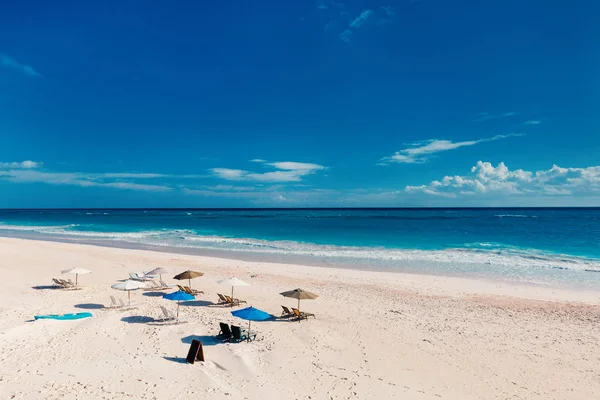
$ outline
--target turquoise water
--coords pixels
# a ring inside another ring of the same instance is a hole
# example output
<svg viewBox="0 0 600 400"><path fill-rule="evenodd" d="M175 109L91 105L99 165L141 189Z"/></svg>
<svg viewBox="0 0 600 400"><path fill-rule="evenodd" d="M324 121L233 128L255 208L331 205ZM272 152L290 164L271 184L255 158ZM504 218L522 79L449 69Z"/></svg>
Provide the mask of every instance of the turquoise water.
<svg viewBox="0 0 600 400"><path fill-rule="evenodd" d="M242 258L251 256L256 259L263 255L282 261L301 261L309 264L454 275L461 275L541 284L572 285L600 288L600 209L334 209L172 210L0 210L0 236L32 236L50 239L113 243L130 247L147 246L194 252L218 251Z"/></svg>

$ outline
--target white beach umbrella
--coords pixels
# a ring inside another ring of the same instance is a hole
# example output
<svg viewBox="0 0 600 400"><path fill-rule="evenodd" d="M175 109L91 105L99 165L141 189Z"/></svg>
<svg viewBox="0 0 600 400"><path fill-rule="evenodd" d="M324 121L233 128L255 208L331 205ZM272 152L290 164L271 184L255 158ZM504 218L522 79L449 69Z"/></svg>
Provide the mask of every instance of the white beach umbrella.
<svg viewBox="0 0 600 400"><path fill-rule="evenodd" d="M111 288L118 290L125 291L129 292L128 293L128 297L129 305L131 305L130 293L132 290L136 290L144 288L147 288L146 283L138 281L132 280L125 280L127 281L120 282L116 284L111 285Z"/></svg>
<svg viewBox="0 0 600 400"><path fill-rule="evenodd" d="M217 281L217 283L228 286L231 286L231 296L233 300L233 297L234 287L237 286L249 286L251 285L235 277L234 277L226 279Z"/></svg>
<svg viewBox="0 0 600 400"><path fill-rule="evenodd" d="M92 272L88 270L80 267L75 267L65 270L61 271L62 274L75 274L76 276L76 280L75 284L77 287L78 281L78 275L81 274L87 274Z"/></svg>
<svg viewBox="0 0 600 400"><path fill-rule="evenodd" d="M159 275L160 279L161 281L162 279L162 274L168 274L170 271L165 268L161 267L158 267L146 273L146 275Z"/></svg>

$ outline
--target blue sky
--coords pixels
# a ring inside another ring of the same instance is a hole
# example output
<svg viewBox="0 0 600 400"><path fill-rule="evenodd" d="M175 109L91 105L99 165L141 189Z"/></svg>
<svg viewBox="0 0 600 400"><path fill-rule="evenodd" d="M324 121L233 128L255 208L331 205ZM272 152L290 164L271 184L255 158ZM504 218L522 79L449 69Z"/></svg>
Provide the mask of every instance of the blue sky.
<svg viewBox="0 0 600 400"><path fill-rule="evenodd" d="M153 2L120 0L99 2L43 1L2 3L0 12L0 207L203 207L390 206L520 206L600 205L600 20L600 5L594 1L444 1L440 0L372 1L315 1L287 0L196 2Z"/></svg>

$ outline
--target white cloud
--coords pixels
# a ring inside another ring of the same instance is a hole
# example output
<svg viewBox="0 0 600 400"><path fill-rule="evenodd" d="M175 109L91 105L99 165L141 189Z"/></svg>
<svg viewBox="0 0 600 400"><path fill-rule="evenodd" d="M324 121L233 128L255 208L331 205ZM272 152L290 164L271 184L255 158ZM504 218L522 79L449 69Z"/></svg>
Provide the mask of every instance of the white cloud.
<svg viewBox="0 0 600 400"><path fill-rule="evenodd" d="M10 169L6 170L0 170L0 179L2 179L17 183L43 183L55 185L65 185L85 187L108 187L120 189L124 189L146 191L167 191L172 189L169 186L140 184L132 182L112 181L106 181L99 178L102 174L90 174L74 172L75 173L65 172L47 172L29 169Z"/></svg>
<svg viewBox="0 0 600 400"><path fill-rule="evenodd" d="M393 10L390 6L380 6L380 9L388 16L395 16L395 12Z"/></svg>
<svg viewBox="0 0 600 400"><path fill-rule="evenodd" d="M32 169L39 168L42 164L43 163L27 160L26 161L20 162L15 162L1 163L0 161L0 169Z"/></svg>
<svg viewBox="0 0 600 400"><path fill-rule="evenodd" d="M491 115L487 112L483 112L478 114L478 118L472 121L475 122L481 122L489 120L511 117L517 115L517 113L515 112L509 112L501 114L495 115Z"/></svg>
<svg viewBox="0 0 600 400"><path fill-rule="evenodd" d="M547 170L534 171L526 171L521 169L511 170L502 162L495 167L490 163L479 161L471 170L471 174L467 176L446 176L441 180L432 181L427 185L405 187L405 192L422 193L435 196L454 197L469 195L484 195L488 194L510 196L531 196L535 195L554 196L594 195L600 194L600 166L594 166L583 168L562 168L556 165Z"/></svg>
<svg viewBox="0 0 600 400"><path fill-rule="evenodd" d="M121 178L144 179L154 179L158 178L173 177L170 175L151 173L103 173L97 175L106 178L117 178L117 179Z"/></svg>
<svg viewBox="0 0 600 400"><path fill-rule="evenodd" d="M347 42L348 42L351 40L353 32L347 29L341 33L339 34L339 38L344 41Z"/></svg>
<svg viewBox="0 0 600 400"><path fill-rule="evenodd" d="M275 171L261 173L237 169L221 168L214 168L209 171L214 175L219 178L227 180L240 181L275 182L296 182L301 181L304 176L313 174L320 170L326 169L326 167L317 164L285 161L286 162L275 162L267 163L264 161L268 165L274 167Z"/></svg>
<svg viewBox="0 0 600 400"><path fill-rule="evenodd" d="M168 186L162 185L156 185L142 184L127 182L111 182L107 183L97 183L93 186L102 186L116 188L121 189L136 190L140 191L163 192L172 190L172 188Z"/></svg>
<svg viewBox="0 0 600 400"><path fill-rule="evenodd" d="M251 162L260 163L264 163L267 161L263 159L257 159L259 158L255 159L249 160Z"/></svg>
<svg viewBox="0 0 600 400"><path fill-rule="evenodd" d="M9 56L4 54L0 54L0 65L14 70L33 77L41 77L41 75L30 66L26 64L19 63L18 61L13 58Z"/></svg>
<svg viewBox="0 0 600 400"><path fill-rule="evenodd" d="M538 125L542 123L542 121L540 120L529 120L523 123L526 125Z"/></svg>
<svg viewBox="0 0 600 400"><path fill-rule="evenodd" d="M237 169L219 168L213 168L209 171L220 178L230 180L240 180L244 178L248 173L247 171Z"/></svg>
<svg viewBox="0 0 600 400"><path fill-rule="evenodd" d="M356 18L350 22L349 26L356 29L360 27L366 23L374 14L373 10L368 9L363 11L362 11L360 15Z"/></svg>
<svg viewBox="0 0 600 400"><path fill-rule="evenodd" d="M446 140L432 139L424 141L412 143L412 147L401 150L391 156L382 158L379 165L387 165L391 163L423 163L427 161L429 156L435 153L452 150L462 147L471 146L482 143L499 140L511 137L523 136L519 133L512 133L510 134L498 135L488 138L458 142L454 142L450 140Z"/></svg>

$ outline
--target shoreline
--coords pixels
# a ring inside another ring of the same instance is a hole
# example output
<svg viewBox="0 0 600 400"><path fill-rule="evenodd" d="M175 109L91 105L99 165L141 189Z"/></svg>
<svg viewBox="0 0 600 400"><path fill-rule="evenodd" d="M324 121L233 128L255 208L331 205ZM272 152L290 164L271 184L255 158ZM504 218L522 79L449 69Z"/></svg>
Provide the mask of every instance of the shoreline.
<svg viewBox="0 0 600 400"><path fill-rule="evenodd" d="M323 273L327 273L357 278L364 274L376 280L381 284L392 282L397 285L404 281L411 281L416 280L427 285L437 291L432 295L445 295L458 296L466 294L475 295L479 294L501 296L507 296L533 300L552 301L573 301L596 305L600 299L600 288L595 290L585 287L554 286L520 282L443 274L429 274L410 271L388 270L375 270L325 265L309 265L298 262L264 260L263 254L249 253L256 256L249 259L241 257L237 258L228 256L236 253L231 253L201 249L190 249L187 253L185 248L176 248L146 245L141 245L125 242L95 240L56 240L21 238L0 236L0 244L7 240L20 240L31 242L57 243L84 247L89 246L117 250L156 253L175 256L184 256L196 258L209 262L220 261L238 262L246 264L259 264L263 266L268 266L271 273L278 273L277 268L282 269L279 273L289 273L291 269L310 271L317 276Z"/></svg>

